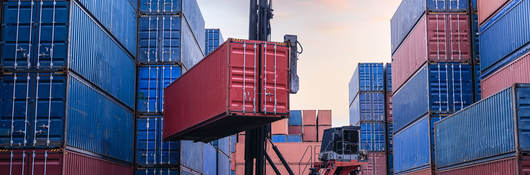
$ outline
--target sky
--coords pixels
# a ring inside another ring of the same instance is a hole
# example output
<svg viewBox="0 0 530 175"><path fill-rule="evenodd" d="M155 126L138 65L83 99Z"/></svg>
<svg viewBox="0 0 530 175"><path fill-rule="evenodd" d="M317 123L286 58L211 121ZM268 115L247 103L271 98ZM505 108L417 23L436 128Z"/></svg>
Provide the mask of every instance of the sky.
<svg viewBox="0 0 530 175"><path fill-rule="evenodd" d="M300 89L298 93L291 95L290 109L332 109L333 127L349 125L348 83L356 67L358 62L375 62L386 63L391 61L390 34L390 20L401 0L273 0L274 17L271 21L272 33L272 41L283 41L284 34L296 34L304 49L298 63L298 72L300 79ZM197 0L205 20L207 28L220 28L224 38L235 38L248 39L248 31L249 0Z"/></svg>

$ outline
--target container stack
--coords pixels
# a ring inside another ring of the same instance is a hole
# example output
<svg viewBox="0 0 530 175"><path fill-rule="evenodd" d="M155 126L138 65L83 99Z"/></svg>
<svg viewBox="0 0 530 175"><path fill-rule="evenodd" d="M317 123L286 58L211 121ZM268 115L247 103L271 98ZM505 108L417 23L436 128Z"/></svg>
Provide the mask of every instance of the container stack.
<svg viewBox="0 0 530 175"><path fill-rule="evenodd" d="M441 0L437 1L421 0L403 0L391 20L393 110L393 144L394 174L433 174L434 162L434 153L433 128L434 122L468 106L474 101L475 85L473 81L474 69L474 62L472 50L472 39L469 0Z"/></svg>
<svg viewBox="0 0 530 175"><path fill-rule="evenodd" d="M392 83L391 85L392 79L392 67L390 63L386 63L385 68L385 111L386 135L385 148L387 151L386 163L387 165L387 174L393 174L393 143L392 139L393 135L393 131L392 110Z"/></svg>
<svg viewBox="0 0 530 175"><path fill-rule="evenodd" d="M128 0L105 1L95 4L84 1L21 1L10 0L2 2L2 54L0 60L0 107L0 128L4 129L0 134L0 172L14 174L133 174L134 116L135 103L134 98L135 84L136 20L136 4L130 4ZM115 14L111 16L103 14Z"/></svg>
<svg viewBox="0 0 530 175"><path fill-rule="evenodd" d="M385 112L385 76L384 65L381 63L359 63L349 83L349 97L350 119L350 125L361 126L361 150L368 151L368 164L361 167L362 174L370 174L383 175L387 174L386 133L386 128L387 126Z"/></svg>
<svg viewBox="0 0 530 175"><path fill-rule="evenodd" d="M204 162L216 164L216 154L215 149L211 144L195 143L191 141L163 141L163 135L164 89L204 57L205 33L203 17L196 1L192 0L169 0L165 1L145 0L140 0L138 14L138 45L137 54L138 72L136 102L136 159L135 168L136 174L177 174L204 173ZM204 157L212 158L210 161L203 161ZM203 154L207 149L210 154ZM212 171L216 172L215 165Z"/></svg>

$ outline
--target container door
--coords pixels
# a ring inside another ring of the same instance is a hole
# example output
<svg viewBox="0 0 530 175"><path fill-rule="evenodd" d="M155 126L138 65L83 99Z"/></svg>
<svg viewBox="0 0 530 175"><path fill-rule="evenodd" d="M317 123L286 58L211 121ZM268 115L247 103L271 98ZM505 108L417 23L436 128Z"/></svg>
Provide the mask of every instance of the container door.
<svg viewBox="0 0 530 175"><path fill-rule="evenodd" d="M289 89L288 85L289 69L288 62L289 56L289 48L284 46L278 46L278 44L263 43L261 49L261 76L260 74L261 82L261 88L262 88L260 108L262 112L267 113L273 114L280 113L289 113L288 103L289 99Z"/></svg>
<svg viewBox="0 0 530 175"><path fill-rule="evenodd" d="M260 94L259 87L258 75L259 73L259 44L246 41L237 42L231 43L230 52L230 66L231 64L230 72L231 76L230 93L231 104L230 109L235 111L239 111L243 113L254 113L259 112L258 104L259 102L259 98L258 94Z"/></svg>

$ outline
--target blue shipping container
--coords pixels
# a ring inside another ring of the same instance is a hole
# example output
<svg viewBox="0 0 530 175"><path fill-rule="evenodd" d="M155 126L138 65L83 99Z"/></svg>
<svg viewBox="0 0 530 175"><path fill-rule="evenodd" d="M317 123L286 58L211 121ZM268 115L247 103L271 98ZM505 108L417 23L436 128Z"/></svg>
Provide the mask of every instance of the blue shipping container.
<svg viewBox="0 0 530 175"><path fill-rule="evenodd" d="M224 153L218 152L217 155L217 175L230 175L231 171L230 163L230 159L228 155L227 157Z"/></svg>
<svg viewBox="0 0 530 175"><path fill-rule="evenodd" d="M386 92L392 94L392 68L391 63L387 63L385 67L385 75L386 73L385 82L386 83L385 90Z"/></svg>
<svg viewBox="0 0 530 175"><path fill-rule="evenodd" d="M171 83L181 76L181 67L177 65L146 65L144 66L138 66L138 80L137 103L137 112L142 113L158 113L163 112L164 103L164 89L171 84Z"/></svg>
<svg viewBox="0 0 530 175"><path fill-rule="evenodd" d="M385 87L384 86L384 69L382 63L359 63L349 83L349 103L351 104L356 97L359 92L371 92L375 91L380 92L384 91Z"/></svg>
<svg viewBox="0 0 530 175"><path fill-rule="evenodd" d="M364 150L372 152L380 152L385 151L385 135L386 137L385 128L385 123L381 122L377 122L363 123L361 122L360 127L361 125L361 150Z"/></svg>
<svg viewBox="0 0 530 175"><path fill-rule="evenodd" d="M480 27L480 52L481 70L483 70L483 76L486 76L491 73L516 59L530 51L530 10L530 0L513 0Z"/></svg>
<svg viewBox="0 0 530 175"><path fill-rule="evenodd" d="M183 16L179 15L149 15L147 16L141 16L139 20L138 47L138 59L139 63L181 63L188 69L201 60L204 56L201 48L204 46L204 27L201 29L195 29L202 33L202 39L197 38L193 35L192 30Z"/></svg>
<svg viewBox="0 0 530 175"><path fill-rule="evenodd" d="M4 7L6 8L3 25L2 36L3 41L2 48L1 65L6 70L63 70L68 68L79 74L85 79L95 84L102 89L130 107L134 108L134 95L135 73L135 63L133 58L94 21L77 4L64 1L44 1L32 8L31 2L25 1L20 3L16 2L6 2ZM34 24L29 29L30 23L35 23L30 14L37 12L42 15L42 20L37 19L38 25Z"/></svg>
<svg viewBox="0 0 530 175"><path fill-rule="evenodd" d="M291 126L301 126L302 124L302 117L301 110L292 110L291 109L290 114L288 121L288 125Z"/></svg>
<svg viewBox="0 0 530 175"><path fill-rule="evenodd" d="M272 135L272 142L276 143L280 143L287 142L287 135Z"/></svg>
<svg viewBox="0 0 530 175"><path fill-rule="evenodd" d="M0 87L2 91L0 95L0 129L0 144L3 149L18 148L56 148L73 147L120 160L132 162L133 146L134 119L132 111L123 106L104 94L73 75L57 73L13 73L0 75Z"/></svg>
<svg viewBox="0 0 530 175"><path fill-rule="evenodd" d="M386 144L387 142L387 148L390 153L393 149L393 125L390 121L390 123L386 123L386 133L387 139Z"/></svg>
<svg viewBox="0 0 530 175"><path fill-rule="evenodd" d="M481 85L480 83L481 79L480 72L481 74L480 67L480 63L476 63L474 66L474 78L473 76L475 83L474 81L475 87L475 100L474 102L480 101L482 96L481 95Z"/></svg>
<svg viewBox="0 0 530 175"><path fill-rule="evenodd" d="M473 103L473 96L472 69L471 65L458 63L439 63L435 64L426 64L398 91L393 95L393 114L394 130L399 131L414 121L428 113L450 114L468 106Z"/></svg>
<svg viewBox="0 0 530 175"><path fill-rule="evenodd" d="M203 155L203 175L216 175L217 171L217 152L214 146L210 144L204 144L203 150L204 148Z"/></svg>
<svg viewBox="0 0 530 175"><path fill-rule="evenodd" d="M425 12L459 12L468 11L469 5L467 0L403 0L394 14L391 19L391 48L392 54L397 50L403 41L414 27L418 20L422 17Z"/></svg>
<svg viewBox="0 0 530 175"><path fill-rule="evenodd" d="M177 165L179 162L179 141L162 141L163 127L163 120L162 116L146 116L144 117L138 117L136 120L136 164L143 166L170 165Z"/></svg>
<svg viewBox="0 0 530 175"><path fill-rule="evenodd" d="M135 175L179 175L179 168L164 168L160 167L158 168L136 168L135 171Z"/></svg>
<svg viewBox="0 0 530 175"><path fill-rule="evenodd" d="M287 135L287 142L302 142L302 136L300 135Z"/></svg>
<svg viewBox="0 0 530 175"><path fill-rule="evenodd" d="M231 153L235 153L235 146L237 142L237 135L232 135L234 136L230 136L230 144L231 142L230 147Z"/></svg>
<svg viewBox="0 0 530 175"><path fill-rule="evenodd" d="M504 90L481 101L465 109L454 114L446 119L436 123L436 163L438 168L442 168L467 162L517 152L530 152L530 84L520 84Z"/></svg>
<svg viewBox="0 0 530 175"><path fill-rule="evenodd" d="M362 92L363 93L359 93L350 106L350 125L356 125L360 122L371 121L378 121L382 122L385 121L385 94L382 92L370 92L366 93Z"/></svg>
<svg viewBox="0 0 530 175"><path fill-rule="evenodd" d="M229 154L230 148L230 136L222 138L212 141L211 143L216 149L226 154Z"/></svg>
<svg viewBox="0 0 530 175"><path fill-rule="evenodd" d="M213 51L221 44L225 41L224 40L220 31L220 29L205 29L205 54L203 55L207 55Z"/></svg>
<svg viewBox="0 0 530 175"><path fill-rule="evenodd" d="M394 134L393 140L394 168L394 172L400 173L401 172L418 169L422 169L427 167L435 160L434 153L434 123L444 118L444 117L436 115L425 115L419 120L415 122L406 128Z"/></svg>
<svg viewBox="0 0 530 175"><path fill-rule="evenodd" d="M392 175L394 174L393 171L394 173L393 158L393 153L391 152L387 152L387 167L388 175Z"/></svg>
<svg viewBox="0 0 530 175"><path fill-rule="evenodd" d="M191 169L198 172L202 172L204 160L203 162L203 148L205 144L203 143L196 142L185 140L183 140L179 142L181 147L180 152L181 166L183 166L187 168L187 169Z"/></svg>

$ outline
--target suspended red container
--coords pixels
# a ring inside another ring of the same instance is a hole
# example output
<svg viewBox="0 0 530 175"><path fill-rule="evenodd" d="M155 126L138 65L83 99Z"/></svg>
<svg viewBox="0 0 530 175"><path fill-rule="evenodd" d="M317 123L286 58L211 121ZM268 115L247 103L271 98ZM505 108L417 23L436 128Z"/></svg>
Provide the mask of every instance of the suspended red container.
<svg viewBox="0 0 530 175"><path fill-rule="evenodd" d="M229 39L191 69L165 89L164 120L163 136L167 139L181 139L201 141L207 141L230 135L275 121L289 116L289 47L284 43Z"/></svg>

